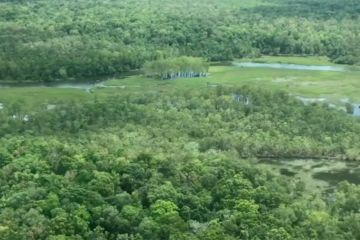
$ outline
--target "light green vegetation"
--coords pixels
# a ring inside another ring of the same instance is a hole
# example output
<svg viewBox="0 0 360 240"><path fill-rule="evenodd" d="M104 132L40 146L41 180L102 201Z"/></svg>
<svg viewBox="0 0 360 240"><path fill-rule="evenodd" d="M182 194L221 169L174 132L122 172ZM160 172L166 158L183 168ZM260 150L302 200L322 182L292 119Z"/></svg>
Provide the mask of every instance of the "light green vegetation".
<svg viewBox="0 0 360 240"><path fill-rule="evenodd" d="M290 64L311 65L319 65L324 66L322 65L329 66L338 66L338 64L335 64L329 61L328 57L314 56L309 57L303 56L305 57L295 56L261 56L263 57L255 58L247 58L239 59L236 61L243 62L247 62L268 63L281 63Z"/></svg>
<svg viewBox="0 0 360 240"><path fill-rule="evenodd" d="M80 101L70 104L59 104L52 110L41 108L31 113L20 105L16 104L0 112L0 240L178 240L304 240L347 240L360 239L359 225L360 189L358 185L343 182L327 194L320 189L314 194L307 189L316 187L310 174L301 171L299 176L287 178L275 175L276 171L252 163L257 156L293 159L297 156L328 159L333 158L355 160L348 179L352 183L360 158L360 121L349 116L323 106L304 106L282 92L265 91L254 88L221 88L188 92L135 94L124 89L125 95L84 103ZM310 171L317 168L315 177L323 179L328 176L319 176L317 172L327 169L326 164L317 167L294 160L294 167L303 166ZM97 90L96 94L111 91L109 89ZM23 121L26 114L28 121Z"/></svg>
<svg viewBox="0 0 360 240"><path fill-rule="evenodd" d="M194 77L198 77L203 76L208 72L209 64L205 59L201 58L196 58L192 57L182 56L183 57L161 59L154 61L150 61L145 63L143 69L145 76L158 78L163 80L168 79L174 79L182 77L187 77L185 78Z"/></svg>
<svg viewBox="0 0 360 240"><path fill-rule="evenodd" d="M62 101L83 101L89 99L90 95L83 90L77 89L50 88L38 87L17 87L13 88L0 88L0 103L10 103L16 101L21 101L28 105L37 105L55 102Z"/></svg>
<svg viewBox="0 0 360 240"><path fill-rule="evenodd" d="M360 96L358 92L360 88L360 71L337 72L333 71L310 71L264 68L241 68L233 66L212 66L210 69L210 77L203 79L180 79L168 81L154 80L138 76L130 77L126 79L116 80L112 80L106 83L109 86L122 86L132 91L156 90L163 91L167 91L183 89L205 88L217 85L232 86L240 86L244 85L255 86L268 89L280 89L295 95L314 98L319 97L327 98L331 102L338 103L343 98L348 98L352 101L360 101ZM268 63L286 63L310 65L327 65L338 66L328 62L326 58L320 57L264 57L259 60Z"/></svg>
<svg viewBox="0 0 360 240"><path fill-rule="evenodd" d="M359 184L360 182L360 167L356 164L339 160L321 159L275 159L277 160L266 159L255 163L269 167L273 170L281 175L285 175L294 179L300 180L304 183L307 190L314 193L335 187L339 182L347 180L354 183Z"/></svg>
<svg viewBox="0 0 360 240"><path fill-rule="evenodd" d="M358 111L348 101L360 103L360 0L96 0L12 0L0 1L0 240L287 240L347 240L360 239L360 119L339 110L340 106L349 113Z"/></svg>
<svg viewBox="0 0 360 240"><path fill-rule="evenodd" d="M322 97L326 98L330 101L335 103L339 102L342 98L348 98L353 101L360 101L360 96L357 91L360 89L360 72L335 72L313 71L307 71L280 69L260 68L247 68L225 67L215 67L211 69L213 73L209 80L227 85L254 85L269 89L279 89L284 90L292 94L308 97Z"/></svg>
<svg viewBox="0 0 360 240"><path fill-rule="evenodd" d="M121 79L115 79L105 82L105 87L100 87L92 90L92 93L88 93L84 90L78 89L43 88L30 87L8 88L0 88L0 102L5 103L15 100L23 100L30 105L54 102L60 100L70 100L77 101L92 100L95 96L101 98L107 96L131 92L136 93L140 93L150 91L164 91L169 92L173 91L210 88L219 85L232 87L243 86L243 85L256 86L266 89L280 89L297 96L311 97L312 98L323 97L334 103L340 103L340 99L347 98L354 102L360 101L360 96L358 92L360 88L360 71L336 72L291 70L285 69L257 68L241 68L233 66L213 66L209 68L210 74L208 78L190 78L171 80L162 80L147 78L140 75L136 75ZM269 63L277 62L312 65L331 65L325 58L313 57L264 57L259 60Z"/></svg>

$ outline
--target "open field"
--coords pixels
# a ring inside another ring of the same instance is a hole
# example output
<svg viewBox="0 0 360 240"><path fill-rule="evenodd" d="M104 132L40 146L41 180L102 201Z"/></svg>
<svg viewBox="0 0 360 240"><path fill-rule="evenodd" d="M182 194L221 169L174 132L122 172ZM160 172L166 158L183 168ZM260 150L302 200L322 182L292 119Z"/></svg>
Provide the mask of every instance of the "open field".
<svg viewBox="0 0 360 240"><path fill-rule="evenodd" d="M324 97L335 103L339 101L343 98L348 98L352 101L360 101L360 97L357 90L360 88L360 72L334 72L312 71L287 70L281 69L257 68L247 68L221 67L212 68L213 73L210 80L215 82L221 79L218 83L229 85L255 85L263 88L284 90L292 94L308 97Z"/></svg>
<svg viewBox="0 0 360 240"><path fill-rule="evenodd" d="M360 71L336 72L291 70L287 69L255 68L241 68L233 66L212 66L210 69L210 75L206 78L195 78L171 80L159 80L146 78L140 75L131 76L124 79L114 79L105 82L105 87L96 88L89 93L81 89L46 88L40 87L26 87L0 88L0 102L5 103L22 100L29 105L36 105L60 101L83 101L93 99L95 96L100 98L102 97L131 92L136 93L140 93L150 91L174 91L196 89L204 89L218 85L233 87L245 85L256 86L263 88L276 90L284 90L294 95L315 98L320 97L325 98L334 103L340 103L341 99L347 98L353 102L360 102ZM317 57L264 57L259 59L246 59L241 61L253 61L269 63L288 63L308 65L335 65L328 62L327 58Z"/></svg>
<svg viewBox="0 0 360 240"><path fill-rule="evenodd" d="M243 62L248 62L269 63L281 63L290 64L311 65L317 65L324 66L322 65L331 66L336 66L337 64L331 63L327 57L316 56L312 56L306 57L307 56L302 57L298 56L261 56L263 57L255 58L243 58L236 61Z"/></svg>

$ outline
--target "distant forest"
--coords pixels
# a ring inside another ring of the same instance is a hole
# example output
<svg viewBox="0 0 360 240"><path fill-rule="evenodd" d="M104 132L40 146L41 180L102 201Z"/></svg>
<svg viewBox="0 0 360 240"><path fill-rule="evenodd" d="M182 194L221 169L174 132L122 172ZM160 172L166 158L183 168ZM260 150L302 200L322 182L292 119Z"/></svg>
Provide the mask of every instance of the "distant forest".
<svg viewBox="0 0 360 240"><path fill-rule="evenodd" d="M360 64L360 0L305 0L301 1L289 0L258 0L252 1L236 0L185 0L181 1L165 0L81 0L73 1L39 0L23 1L0 1L0 81L56 81L60 80L75 81L114 75L133 69L141 68L145 62L164 58L184 55L205 58L211 61L224 61L236 58L251 57L262 55L317 55L328 56L333 62L347 64Z"/></svg>

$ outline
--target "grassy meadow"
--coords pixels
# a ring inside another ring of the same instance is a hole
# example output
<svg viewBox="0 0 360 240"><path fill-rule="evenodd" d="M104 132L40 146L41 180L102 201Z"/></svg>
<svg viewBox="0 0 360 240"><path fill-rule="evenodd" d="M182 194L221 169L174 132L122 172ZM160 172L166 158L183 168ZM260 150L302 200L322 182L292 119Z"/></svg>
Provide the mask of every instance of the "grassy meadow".
<svg viewBox="0 0 360 240"><path fill-rule="evenodd" d="M0 88L0 103L7 103L19 100L30 106L61 101L83 101L90 100L96 97L100 98L108 96L126 93L141 93L149 91L165 91L167 92L196 89L204 89L218 85L233 87L246 85L275 90L283 90L293 95L314 98L326 98L330 102L337 104L343 99L347 98L354 102L360 102L360 71L334 72L280 69L262 68L248 68L232 66L211 66L209 77L205 78L194 78L170 80L160 80L148 78L141 75L136 75L121 79L113 79L105 82L103 87L94 88L90 93L82 89L71 89L48 87L22 87ZM307 65L324 65L335 66L323 57L263 57L256 59L242 59L241 61L245 62L249 61L267 63L287 63Z"/></svg>

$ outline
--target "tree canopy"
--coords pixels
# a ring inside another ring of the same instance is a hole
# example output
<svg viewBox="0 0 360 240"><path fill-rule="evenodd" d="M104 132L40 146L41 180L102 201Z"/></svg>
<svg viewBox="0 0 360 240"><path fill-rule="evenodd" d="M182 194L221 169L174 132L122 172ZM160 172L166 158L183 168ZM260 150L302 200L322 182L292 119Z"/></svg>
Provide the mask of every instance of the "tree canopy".
<svg viewBox="0 0 360 240"><path fill-rule="evenodd" d="M244 86L237 88L218 85L195 89L191 83L189 88L156 88L170 83L153 80L155 87L148 91L139 86L116 93L118 81L83 99L79 93L75 101L57 101L30 105L25 100L14 102L11 94L0 105L0 240L273 240L360 240L360 186L351 179L310 191L303 180L260 165L259 160L280 159L309 159L336 160L343 164L347 161L353 177L352 169L359 169L360 153L360 120L325 103L305 104L288 93ZM115 76L130 70L143 68L145 75L164 79L204 75L208 70L208 61L227 61L238 58L266 55L327 55L334 63L360 64L360 4L359 0L159 0L2 0L0 4L0 83L78 81ZM140 84L150 83L145 78L141 78ZM30 95L38 94L37 87Z"/></svg>
<svg viewBox="0 0 360 240"><path fill-rule="evenodd" d="M303 1L285 0L257 0L251 1L237 0L185 0L181 1L169 0L108 0L104 1L88 0L69 1L38 0L34 1L0 1L0 81L56 81L60 80L75 81L115 76L131 69L140 69L146 61L158 60L162 57L190 56L201 57L214 61L230 60L243 57L266 55L316 55L327 56L337 63L356 64L360 62L359 35L359 0L307 0Z"/></svg>
<svg viewBox="0 0 360 240"><path fill-rule="evenodd" d="M42 107L31 109L20 103L5 107L0 113L0 239L80 239L111 239L162 240L181 239L195 240L240 239L332 239L351 240L360 238L359 226L360 188L356 185L344 182L328 193L310 194L305 190L302 182L293 178L280 176L269 170L254 165L251 160L257 156L280 156L336 157L356 160L359 155L360 121L322 104L306 106L283 92L270 92L249 88L230 89L219 87L215 89L167 93L128 94L86 103L57 103L55 110ZM241 95L249 97L249 104L237 101L236 96ZM14 113L18 116L28 115L27 122L22 118L13 118Z"/></svg>
<svg viewBox="0 0 360 240"><path fill-rule="evenodd" d="M145 75L153 77L158 77L162 79L171 79L181 77L196 77L205 76L208 71L209 65L205 60L201 58L189 57L184 56L182 57L161 59L153 61L147 62L144 65L144 71Z"/></svg>

